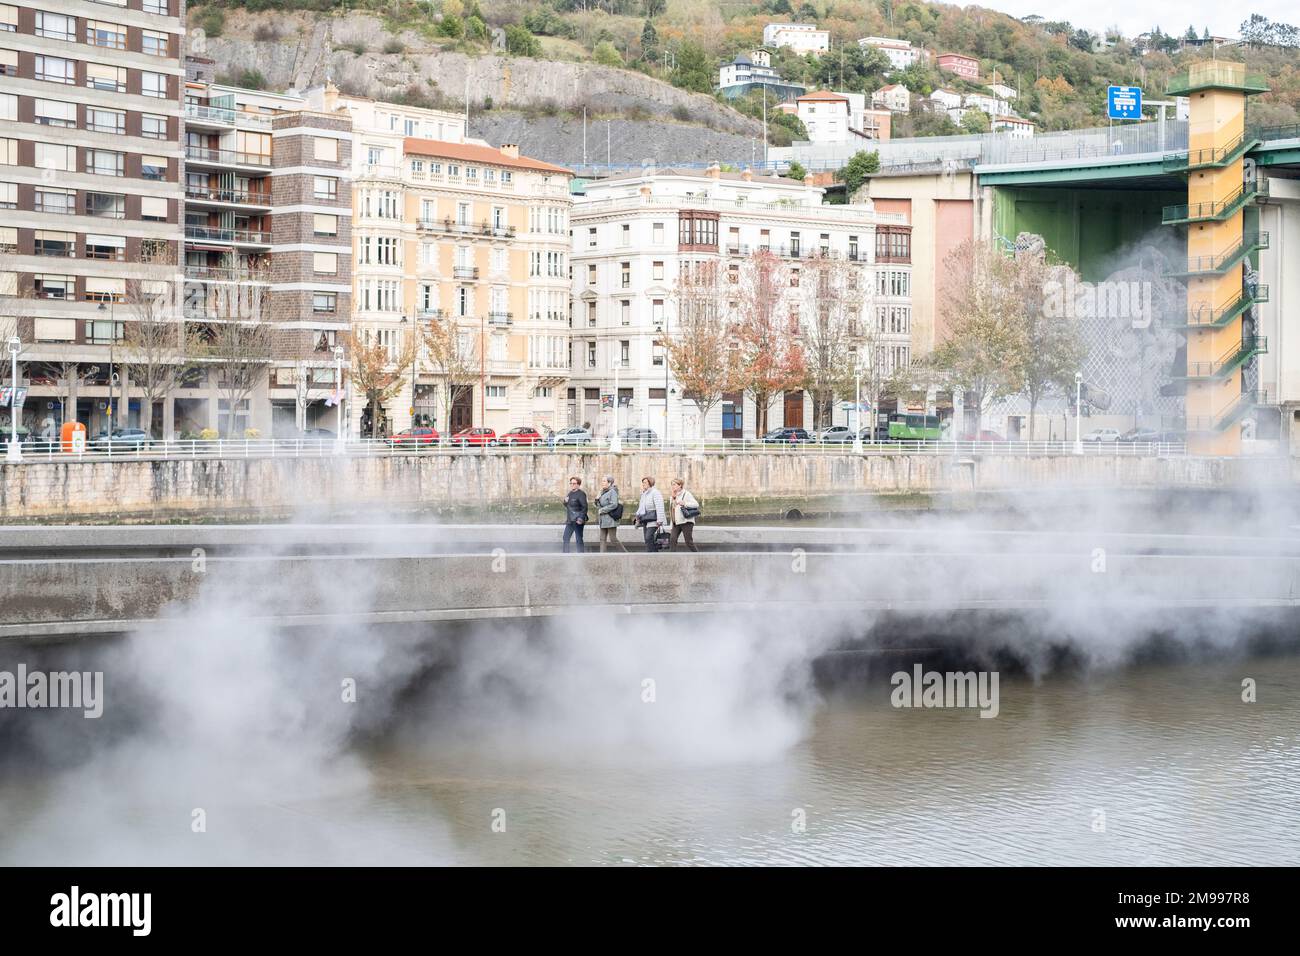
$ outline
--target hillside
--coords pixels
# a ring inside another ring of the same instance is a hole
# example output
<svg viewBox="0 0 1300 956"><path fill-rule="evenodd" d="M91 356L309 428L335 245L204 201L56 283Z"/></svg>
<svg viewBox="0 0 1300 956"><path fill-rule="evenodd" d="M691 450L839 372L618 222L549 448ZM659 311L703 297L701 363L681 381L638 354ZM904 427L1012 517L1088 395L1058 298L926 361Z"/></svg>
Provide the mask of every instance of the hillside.
<svg viewBox="0 0 1300 956"><path fill-rule="evenodd" d="M1143 37L1096 36L1062 21L1013 17L982 8L889 0L824 0L791 6L790 0L459 0L200 0L190 6L190 23L210 36L209 52L228 79L279 88L320 81L327 75L348 91L463 109L467 77L472 111L486 117L506 109L541 120L560 116L634 120L656 119L664 128L683 124L710 132L692 143L701 159L742 154L761 133L759 99L729 103L713 95L718 63L759 45L764 24L776 20L814 21L832 34L832 53L819 58L776 51L772 64L787 78L810 86L869 92L893 80L924 96L940 85L970 93L982 88L920 64L886 77L888 64L880 53L860 50L855 40L868 35L894 36L934 50L964 53L980 59L981 83L999 81L1018 90L1017 109L1047 130L1102 124L1107 84L1139 85L1155 96L1172 73L1211 53L1192 26L1166 35L1155 25ZM1255 43L1218 48L1220 58L1245 60L1251 70L1267 74L1275 90L1252 101L1253 120L1267 124L1300 122L1300 61L1294 28L1256 18L1243 31ZM919 111L895 122L895 136L957 133L949 119ZM779 146L803 135L797 119L769 114L768 141ZM649 157L664 136L658 128L643 144L627 143L628 155Z"/></svg>

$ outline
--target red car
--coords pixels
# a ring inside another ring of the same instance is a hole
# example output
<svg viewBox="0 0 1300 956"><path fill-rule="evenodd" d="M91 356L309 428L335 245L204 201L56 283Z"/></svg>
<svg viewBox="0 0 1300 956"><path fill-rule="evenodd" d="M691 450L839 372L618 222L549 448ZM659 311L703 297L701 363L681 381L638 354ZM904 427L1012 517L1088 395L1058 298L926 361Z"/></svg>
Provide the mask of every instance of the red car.
<svg viewBox="0 0 1300 956"><path fill-rule="evenodd" d="M406 429L394 434L388 439L388 443L395 447L411 447L437 444L440 436L436 430L430 427L416 427Z"/></svg>
<svg viewBox="0 0 1300 956"><path fill-rule="evenodd" d="M533 445L542 443L543 437L538 430L530 426L519 426L501 435L499 440L501 444L508 446L521 445Z"/></svg>
<svg viewBox="0 0 1300 956"><path fill-rule="evenodd" d="M454 434L451 439L452 444L460 447L483 446L494 446L498 443L495 431L492 428L466 428Z"/></svg>

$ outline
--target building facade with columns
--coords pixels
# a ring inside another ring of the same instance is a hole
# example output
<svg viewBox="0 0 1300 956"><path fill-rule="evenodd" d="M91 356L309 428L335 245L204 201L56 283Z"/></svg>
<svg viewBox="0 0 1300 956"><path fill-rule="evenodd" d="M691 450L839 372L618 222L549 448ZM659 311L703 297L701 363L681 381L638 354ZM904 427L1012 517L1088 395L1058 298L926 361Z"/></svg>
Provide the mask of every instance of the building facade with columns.
<svg viewBox="0 0 1300 956"><path fill-rule="evenodd" d="M647 427L668 438L754 438L758 418L752 397L740 392L728 394L706 414L682 396L664 352L676 321L678 277L687 264L711 260L731 278L756 250L767 249L779 256L794 278L810 258L824 255L847 263L859 276L863 290L860 319L863 345L872 350L862 361L910 362L910 273L910 264L897 253L886 266L877 266L878 230L907 231L903 216L879 213L868 203L849 206L823 205L823 188L792 180L744 173L722 173L716 165L703 173L671 170L647 171L588 183L573 206L573 377L569 392L574 422L589 423L600 437L628 427ZM813 426L811 399L800 389L775 397L768 411L768 426ZM849 424L851 414L836 406L834 422ZM877 268L889 268L882 284Z"/></svg>

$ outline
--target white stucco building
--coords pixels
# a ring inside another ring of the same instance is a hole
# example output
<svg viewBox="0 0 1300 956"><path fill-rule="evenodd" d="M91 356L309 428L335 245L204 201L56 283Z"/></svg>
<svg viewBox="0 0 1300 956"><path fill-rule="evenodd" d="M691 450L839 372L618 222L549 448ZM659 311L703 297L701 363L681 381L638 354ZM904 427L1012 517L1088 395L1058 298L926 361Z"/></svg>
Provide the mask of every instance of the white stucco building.
<svg viewBox="0 0 1300 956"><path fill-rule="evenodd" d="M905 113L910 110L910 94L908 89L900 84L889 84L872 93L872 101L873 105L895 112Z"/></svg>
<svg viewBox="0 0 1300 956"><path fill-rule="evenodd" d="M829 31L820 29L814 24L792 23L770 23L765 26L763 34L763 45L770 47L786 47L800 53L809 53L820 54L828 51L830 44Z"/></svg>
<svg viewBox="0 0 1300 956"><path fill-rule="evenodd" d="M631 426L651 427L661 436L695 438L701 432L701 411L683 397L664 356L664 343L672 334L677 314L678 275L684 264L711 261L737 281L746 260L761 247L776 253L794 274L822 251L852 264L862 282L864 345L873 350L872 359L883 363L910 362L910 230L902 214L877 213L872 205L826 206L822 188L787 179L721 172L716 165L704 172L648 171L587 183L585 195L576 197L572 215L573 366L570 393L572 421L589 423L600 436ZM735 392L711 409L703 423L706 437L755 437L756 410L751 397ZM768 410L768 426L812 426L811 400L800 390L775 396ZM792 309L808 296L791 290ZM834 421L847 423L850 413L837 409Z"/></svg>
<svg viewBox="0 0 1300 956"><path fill-rule="evenodd" d="M904 69L920 60L927 58L923 48L913 46L910 41L891 38L871 36L859 39L858 43L860 47L878 49L887 56L893 69Z"/></svg>

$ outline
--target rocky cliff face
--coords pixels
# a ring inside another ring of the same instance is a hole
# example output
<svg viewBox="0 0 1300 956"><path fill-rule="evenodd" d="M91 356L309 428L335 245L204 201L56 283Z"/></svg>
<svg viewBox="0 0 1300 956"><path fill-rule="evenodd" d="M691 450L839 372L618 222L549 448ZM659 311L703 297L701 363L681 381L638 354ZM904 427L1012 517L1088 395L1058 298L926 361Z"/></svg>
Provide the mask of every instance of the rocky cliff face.
<svg viewBox="0 0 1300 956"><path fill-rule="evenodd" d="M532 59L498 54L475 57L444 48L411 30L393 36L377 18L360 14L329 16L298 13L256 14L231 11L221 38L205 38L198 29L191 32L193 49L216 61L210 77L254 69L265 78L268 89L301 89L330 80L348 92L389 100L416 91L461 107L468 91L473 116L471 134L495 141L512 140L541 158L575 162L581 160L581 122L577 123L576 153L571 142L573 123L544 115L535 118L551 131L533 137L540 147L529 143L533 117L500 117L480 109L489 99L494 109L575 109L586 105L591 113L642 113L660 121L649 127L617 121L622 161L686 159L733 161L750 155L752 141L758 139L761 154L761 124L722 106L708 96L686 92L642 74L586 63ZM595 161L605 160L605 130L600 129L598 149L589 130L588 154ZM690 122L670 122L674 114L689 114ZM395 43L402 44L401 53L383 53Z"/></svg>

